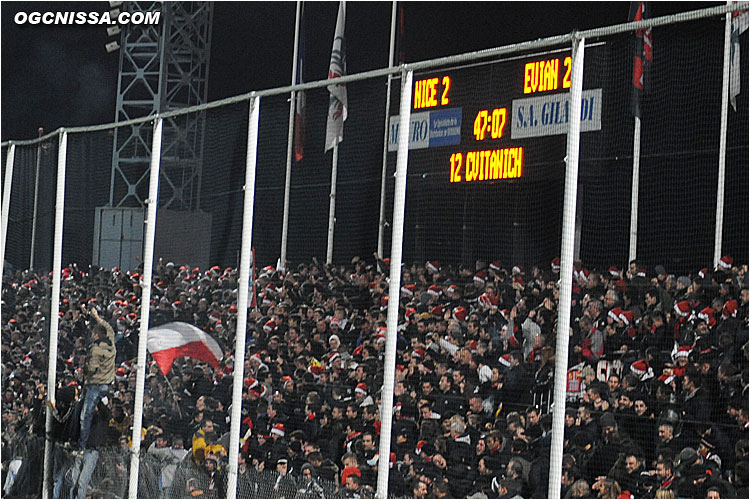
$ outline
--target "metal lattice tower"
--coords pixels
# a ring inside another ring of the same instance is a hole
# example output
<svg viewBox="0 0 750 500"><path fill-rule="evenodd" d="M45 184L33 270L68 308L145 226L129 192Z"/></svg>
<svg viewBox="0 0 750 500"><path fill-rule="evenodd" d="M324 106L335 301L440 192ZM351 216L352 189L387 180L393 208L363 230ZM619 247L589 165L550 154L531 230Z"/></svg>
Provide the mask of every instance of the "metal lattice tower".
<svg viewBox="0 0 750 500"><path fill-rule="evenodd" d="M116 114L117 122L206 103L213 10L213 2L147 2L131 1L123 3L123 9L132 12L161 11L160 23L156 25L130 25L122 31ZM194 211L199 209L205 119L205 112L201 112L164 120L159 205L165 208ZM144 123L115 129L110 188L109 207L142 207L147 196L151 147L152 123Z"/></svg>

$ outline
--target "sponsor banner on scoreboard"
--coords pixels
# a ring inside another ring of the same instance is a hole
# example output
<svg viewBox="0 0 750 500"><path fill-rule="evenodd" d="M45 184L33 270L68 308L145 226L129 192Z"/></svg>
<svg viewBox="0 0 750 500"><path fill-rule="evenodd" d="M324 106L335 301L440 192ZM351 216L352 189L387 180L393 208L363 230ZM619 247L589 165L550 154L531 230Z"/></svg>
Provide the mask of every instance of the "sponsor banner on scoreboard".
<svg viewBox="0 0 750 500"><path fill-rule="evenodd" d="M410 117L409 149L422 149L443 146L460 144L460 140L462 117L462 108L453 108L451 109L442 109L416 113L412 113ZM399 122L399 115L389 117L388 152L397 150Z"/></svg>
<svg viewBox="0 0 750 500"><path fill-rule="evenodd" d="M560 93L512 100L511 139L567 134L570 111L570 93ZM582 91L581 113L581 132L597 131L601 129L602 89L594 89Z"/></svg>

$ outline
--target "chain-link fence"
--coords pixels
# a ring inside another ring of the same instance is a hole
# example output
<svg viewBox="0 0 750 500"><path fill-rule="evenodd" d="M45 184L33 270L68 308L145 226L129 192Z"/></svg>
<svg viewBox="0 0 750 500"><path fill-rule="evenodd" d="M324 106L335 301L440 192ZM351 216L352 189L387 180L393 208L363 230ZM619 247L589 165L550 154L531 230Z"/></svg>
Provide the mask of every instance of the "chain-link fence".
<svg viewBox="0 0 750 500"><path fill-rule="evenodd" d="M125 497L170 498L229 495L234 480L239 498L330 498L375 496L382 434L391 439L385 496L548 495L551 442L563 441L563 493L580 479L590 488L628 491L646 497L661 487L687 497L713 486L734 494L747 456L733 453L732 442L747 442L747 369L747 361L748 81L743 77L733 106L723 91L726 11L744 6L716 8L643 25L598 30L346 77L348 105L343 137L333 153L324 148L330 94L322 81L295 87L306 94L304 154L292 160L287 241L282 241L290 104L288 89L275 89L128 123L61 131L41 140L3 144L4 260L2 319L3 379L3 481L6 496L39 496L45 451L44 435L48 433L46 483L52 496ZM92 418L88 449L75 451L83 394L92 392L90 364L97 315L110 326L115 377ZM632 475L689 462L698 448L703 465L719 456L714 477L699 491L682 482L651 484ZM555 358L567 360L568 396L584 403L567 408L564 433L552 424ZM633 115L633 53L646 40L653 52L646 65L637 121ZM579 135L571 133L575 63L584 57ZM410 108L408 160L397 152L400 113ZM570 213L566 175L576 168L578 201ZM559 345L562 309L570 316L569 353ZM747 33L739 34L739 74L747 75ZM44 422L47 383L56 383L55 409ZM398 204L397 172L406 172L405 205ZM564 244L566 217L575 219L570 255ZM385 197L384 241L378 242L380 196ZM717 198L723 222L718 256L715 251ZM401 249L402 258L377 254L378 246ZM324 263L330 229L333 233L332 264ZM581 136L576 162L571 161L571 138ZM333 158L338 166L335 195L330 191ZM572 53L571 41L585 39L584 52ZM390 241L403 216L403 241ZM390 110L385 110L387 78L392 78ZM65 166L64 192L56 182L59 167ZM57 361L51 378L47 356L51 348ZM661 440L664 426L671 426L672 438ZM235 348L244 328L244 352ZM560 302L566 286L572 304ZM719 145L725 119L726 146ZM288 262L277 262L285 245ZM252 249L252 265L241 257Z"/></svg>

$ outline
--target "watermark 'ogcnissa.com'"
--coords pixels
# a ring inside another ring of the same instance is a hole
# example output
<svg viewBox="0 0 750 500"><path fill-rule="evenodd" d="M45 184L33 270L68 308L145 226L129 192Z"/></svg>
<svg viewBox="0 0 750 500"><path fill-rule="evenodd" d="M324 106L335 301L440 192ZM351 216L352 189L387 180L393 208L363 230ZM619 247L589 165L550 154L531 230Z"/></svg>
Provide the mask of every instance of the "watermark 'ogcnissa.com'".
<svg viewBox="0 0 750 500"><path fill-rule="evenodd" d="M137 12L121 12L117 13L107 12L85 12L77 11L55 12L28 12L22 11L15 14L14 19L15 23L21 25L25 24L36 25L40 24L49 25L152 25L159 24L161 11Z"/></svg>

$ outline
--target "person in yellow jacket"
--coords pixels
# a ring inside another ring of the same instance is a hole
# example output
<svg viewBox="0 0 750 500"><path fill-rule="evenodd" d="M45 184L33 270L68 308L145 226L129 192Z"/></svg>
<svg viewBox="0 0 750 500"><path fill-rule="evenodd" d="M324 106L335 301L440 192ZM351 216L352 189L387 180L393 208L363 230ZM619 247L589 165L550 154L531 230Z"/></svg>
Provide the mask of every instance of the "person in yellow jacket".
<svg viewBox="0 0 750 500"><path fill-rule="evenodd" d="M225 456L227 454L224 446L218 443L218 437L212 420L206 419L199 430L194 433L192 440L192 449L193 459L196 464L201 465L204 461L206 456L212 454Z"/></svg>

